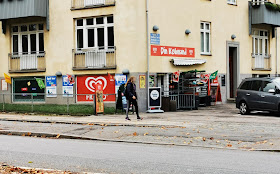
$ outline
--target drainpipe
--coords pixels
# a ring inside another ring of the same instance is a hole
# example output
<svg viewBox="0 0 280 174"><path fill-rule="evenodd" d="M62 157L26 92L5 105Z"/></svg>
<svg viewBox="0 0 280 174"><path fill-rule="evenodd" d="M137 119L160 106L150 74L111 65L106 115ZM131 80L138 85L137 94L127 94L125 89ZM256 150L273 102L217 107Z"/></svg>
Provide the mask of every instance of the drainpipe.
<svg viewBox="0 0 280 174"><path fill-rule="evenodd" d="M277 27L275 27L275 31L276 35L275 33L276 39L276 72L275 76L278 77L278 40Z"/></svg>
<svg viewBox="0 0 280 174"><path fill-rule="evenodd" d="M146 28L147 32L146 30L147 34L147 79L146 77L147 81L147 96L148 110L150 109L149 106L149 80L150 68L149 70L150 62L150 54L149 50L150 46L149 41L149 10L148 12L149 8L148 9L149 5L148 7L149 3L149 0L146 0L146 24L147 30Z"/></svg>

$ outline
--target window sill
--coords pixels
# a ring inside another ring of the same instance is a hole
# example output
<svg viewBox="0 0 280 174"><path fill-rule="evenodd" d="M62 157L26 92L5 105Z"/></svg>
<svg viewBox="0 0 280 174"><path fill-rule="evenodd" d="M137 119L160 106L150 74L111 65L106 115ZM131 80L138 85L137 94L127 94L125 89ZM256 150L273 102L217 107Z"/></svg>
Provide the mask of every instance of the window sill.
<svg viewBox="0 0 280 174"><path fill-rule="evenodd" d="M79 7L71 7L70 11L71 10L72 11L79 10L88 9L97 8L106 7L115 6L115 4L109 4L105 5L97 5L93 6Z"/></svg>
<svg viewBox="0 0 280 174"><path fill-rule="evenodd" d="M227 3L228 5L237 6L236 2L235 4L233 3L232 3Z"/></svg>
<svg viewBox="0 0 280 174"><path fill-rule="evenodd" d="M265 69L266 68L254 68L251 70L256 71L271 71L273 69L269 68Z"/></svg>
<svg viewBox="0 0 280 174"><path fill-rule="evenodd" d="M212 54L210 53L202 53L199 55L204 56L212 56Z"/></svg>

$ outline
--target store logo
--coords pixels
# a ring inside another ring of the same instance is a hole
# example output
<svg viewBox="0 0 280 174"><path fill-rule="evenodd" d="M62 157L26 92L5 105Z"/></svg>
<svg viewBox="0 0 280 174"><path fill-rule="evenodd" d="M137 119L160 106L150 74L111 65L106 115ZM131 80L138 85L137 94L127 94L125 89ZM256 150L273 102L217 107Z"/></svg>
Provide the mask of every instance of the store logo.
<svg viewBox="0 0 280 174"><path fill-rule="evenodd" d="M154 91L151 91L150 95L151 99L156 100L159 98L159 92L156 90L152 90Z"/></svg>
<svg viewBox="0 0 280 174"><path fill-rule="evenodd" d="M153 48L153 52L156 53L157 53L157 48Z"/></svg>
<svg viewBox="0 0 280 174"><path fill-rule="evenodd" d="M193 55L194 50L193 52L193 50L189 50L189 54L192 55Z"/></svg>
<svg viewBox="0 0 280 174"><path fill-rule="evenodd" d="M103 77L93 78L95 77L89 77L85 80L85 84L87 88L87 89L93 92L95 92L95 84L99 84L103 85L103 89L104 91L107 86L107 80Z"/></svg>

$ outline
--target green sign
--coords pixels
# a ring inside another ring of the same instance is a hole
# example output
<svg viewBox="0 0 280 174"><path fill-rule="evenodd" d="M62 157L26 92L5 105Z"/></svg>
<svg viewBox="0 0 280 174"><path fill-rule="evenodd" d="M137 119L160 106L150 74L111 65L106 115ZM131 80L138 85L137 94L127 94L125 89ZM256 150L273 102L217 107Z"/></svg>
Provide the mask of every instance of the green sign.
<svg viewBox="0 0 280 174"><path fill-rule="evenodd" d="M36 78L36 80L40 89L46 88L45 87L45 85L42 79Z"/></svg>
<svg viewBox="0 0 280 174"><path fill-rule="evenodd" d="M216 78L216 77L218 73L218 69L217 71L211 74L210 77L211 80Z"/></svg>

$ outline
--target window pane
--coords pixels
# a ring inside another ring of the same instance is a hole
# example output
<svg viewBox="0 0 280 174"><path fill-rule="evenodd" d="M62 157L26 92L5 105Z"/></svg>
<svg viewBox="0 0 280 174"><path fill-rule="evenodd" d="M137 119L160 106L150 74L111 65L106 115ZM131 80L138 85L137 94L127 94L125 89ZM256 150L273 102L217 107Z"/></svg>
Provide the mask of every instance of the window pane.
<svg viewBox="0 0 280 174"><path fill-rule="evenodd" d="M268 52L268 39L265 39L265 53L267 56Z"/></svg>
<svg viewBox="0 0 280 174"><path fill-rule="evenodd" d="M250 89L251 81L248 81L244 82L240 88L241 89L245 90L249 90Z"/></svg>
<svg viewBox="0 0 280 174"><path fill-rule="evenodd" d="M201 29L204 29L204 23L201 23L200 26Z"/></svg>
<svg viewBox="0 0 280 174"><path fill-rule="evenodd" d="M201 32L201 52L204 52L204 34L205 33Z"/></svg>
<svg viewBox="0 0 280 174"><path fill-rule="evenodd" d="M36 34L32 34L30 35L31 49L31 53L36 53Z"/></svg>
<svg viewBox="0 0 280 174"><path fill-rule="evenodd" d="M114 28L112 27L108 27L108 46L114 46Z"/></svg>
<svg viewBox="0 0 280 174"><path fill-rule="evenodd" d="M44 24L39 24L39 30L44 30Z"/></svg>
<svg viewBox="0 0 280 174"><path fill-rule="evenodd" d="M22 52L26 54L28 53L28 35L22 35Z"/></svg>
<svg viewBox="0 0 280 174"><path fill-rule="evenodd" d="M259 39L255 38L255 54L258 54L258 40Z"/></svg>
<svg viewBox="0 0 280 174"><path fill-rule="evenodd" d="M260 31L260 36L264 36L264 32L262 31Z"/></svg>
<svg viewBox="0 0 280 174"><path fill-rule="evenodd" d="M39 50L40 52L44 52L44 33L39 33Z"/></svg>
<svg viewBox="0 0 280 174"><path fill-rule="evenodd" d="M88 47L94 47L94 39L95 41L94 36L94 29L88 29Z"/></svg>
<svg viewBox="0 0 280 174"><path fill-rule="evenodd" d="M14 55L16 53L18 53L18 35L13 35L13 51Z"/></svg>
<svg viewBox="0 0 280 174"><path fill-rule="evenodd" d="M13 26L12 28L12 32L18 32L18 26Z"/></svg>
<svg viewBox="0 0 280 174"><path fill-rule="evenodd" d="M88 25L93 25L93 18L89 19L86 19L87 26Z"/></svg>
<svg viewBox="0 0 280 174"><path fill-rule="evenodd" d="M259 45L260 43L259 52L261 55L263 52L263 39L259 39Z"/></svg>
<svg viewBox="0 0 280 174"><path fill-rule="evenodd" d="M210 24L206 24L206 29L209 30L210 28Z"/></svg>
<svg viewBox="0 0 280 174"><path fill-rule="evenodd" d="M102 17L100 18L96 18L96 23L99 24L104 24L104 18Z"/></svg>
<svg viewBox="0 0 280 174"><path fill-rule="evenodd" d="M30 25L29 26L29 31L36 31L36 24L32 24Z"/></svg>
<svg viewBox="0 0 280 174"><path fill-rule="evenodd" d="M272 82L265 81L264 83L263 92L268 92L270 88L271 89L276 89L276 85Z"/></svg>
<svg viewBox="0 0 280 174"><path fill-rule="evenodd" d="M77 48L83 48L83 29L78 29L77 32Z"/></svg>
<svg viewBox="0 0 280 174"><path fill-rule="evenodd" d="M107 23L114 23L113 18L113 16L109 16L111 17L107 17Z"/></svg>
<svg viewBox="0 0 280 174"><path fill-rule="evenodd" d="M77 26L83 26L83 19L79 19L81 20L77 20Z"/></svg>
<svg viewBox="0 0 280 174"><path fill-rule="evenodd" d="M104 47L104 28L99 28L97 29L98 37L98 46L100 47Z"/></svg>
<svg viewBox="0 0 280 174"><path fill-rule="evenodd" d="M208 52L209 54L210 50L210 34L208 33L206 33L206 52Z"/></svg>
<svg viewBox="0 0 280 174"><path fill-rule="evenodd" d="M258 80L252 82L252 87L251 85L252 90L257 91L261 91L261 85L262 81Z"/></svg>
<svg viewBox="0 0 280 174"><path fill-rule="evenodd" d="M27 27L28 26L24 25L22 26L21 27L21 32L26 32L27 31Z"/></svg>

